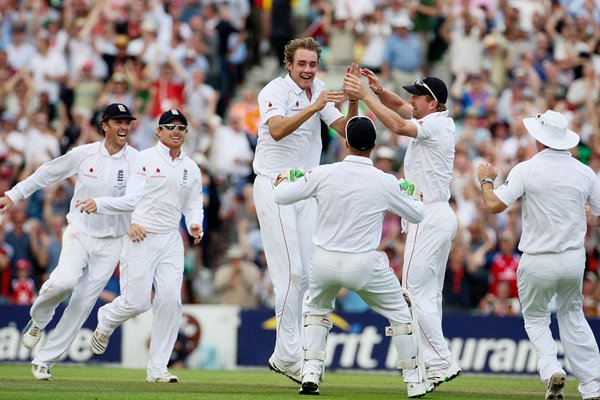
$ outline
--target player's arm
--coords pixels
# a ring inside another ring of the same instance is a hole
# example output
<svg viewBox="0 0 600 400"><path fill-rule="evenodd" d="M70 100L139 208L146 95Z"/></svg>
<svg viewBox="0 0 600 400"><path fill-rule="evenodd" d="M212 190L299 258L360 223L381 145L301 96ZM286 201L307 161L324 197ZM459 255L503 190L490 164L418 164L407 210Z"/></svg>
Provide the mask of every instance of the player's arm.
<svg viewBox="0 0 600 400"><path fill-rule="evenodd" d="M501 201L494 191L494 185L493 183L497 176L497 172L493 165L486 163L481 163L477 169L477 177L481 185L482 193L484 202L489 212L495 214L503 211L509 206L502 201Z"/></svg>
<svg viewBox="0 0 600 400"><path fill-rule="evenodd" d="M406 191L402 190L401 184L392 176L386 176L386 184L388 188L389 198L389 210L393 213L414 224L421 222L425 216L425 209L420 192L409 195Z"/></svg>
<svg viewBox="0 0 600 400"><path fill-rule="evenodd" d="M345 138L346 134L345 129L347 121L353 117L358 115L358 107L359 99L355 97L350 96L348 99L348 111L346 117L341 116L332 123L329 126L335 130L339 135ZM346 72L355 75L360 75L360 70L357 64L353 63L352 65L347 67ZM330 106L336 110L329 110L326 106L321 114L322 114L322 119L331 117L332 113L339 111L332 105Z"/></svg>
<svg viewBox="0 0 600 400"><path fill-rule="evenodd" d="M320 94L316 101L301 111L289 117L284 117L280 115L275 115L267 120L267 125L272 138L276 141L278 141L286 137L300 127L305 122L316 113L323 109L328 102L336 103L344 100L344 93L340 91L323 90Z"/></svg>
<svg viewBox="0 0 600 400"><path fill-rule="evenodd" d="M90 199L80 199L75 202L75 207L79 208L81 212L91 213L95 212L99 214L108 215L112 215L128 213L133 211L141 199L145 190L146 175L144 168L143 162L139 157L137 163L135 163L127 183L125 194L119 197L115 197L107 196Z"/></svg>
<svg viewBox="0 0 600 400"><path fill-rule="evenodd" d="M296 178L294 182L292 182L288 179L279 180L273 191L273 198L275 202L281 205L289 205L302 200L307 199L316 195L323 166L316 168L300 178Z"/></svg>
<svg viewBox="0 0 600 400"><path fill-rule="evenodd" d="M199 244L204 234L202 227L204 215L203 210L203 205L202 180L201 173L199 169L194 170L195 179L193 179L187 197L183 206L182 212L185 217L188 232L194 239L194 244Z"/></svg>
<svg viewBox="0 0 600 400"><path fill-rule="evenodd" d="M590 193L588 197L587 202L585 209L586 213L586 220L589 225L594 226L600 226L600 181L592 170L591 172L592 186Z"/></svg>
<svg viewBox="0 0 600 400"><path fill-rule="evenodd" d="M417 127L409 120L404 119L403 117L391 109L387 107L367 91L359 77L350 74L346 74L344 80L344 89L348 95L362 100L381 122L385 126L394 133L399 135L411 137L416 137L418 132Z"/></svg>
<svg viewBox="0 0 600 400"><path fill-rule="evenodd" d="M78 147L63 155L43 164L30 176L5 193L4 197L0 198L0 215L5 213L13 204L23 199L27 198L36 191L44 188L60 180L67 178L76 174L81 161L88 153L89 147Z"/></svg>
<svg viewBox="0 0 600 400"><path fill-rule="evenodd" d="M365 68L360 70L361 75L367 77L368 81L369 87L381 102L384 105L388 108L397 112L403 119L410 119L412 116L412 108L409 103L405 101L399 96L393 92L385 89L381 84L375 73L368 69Z"/></svg>

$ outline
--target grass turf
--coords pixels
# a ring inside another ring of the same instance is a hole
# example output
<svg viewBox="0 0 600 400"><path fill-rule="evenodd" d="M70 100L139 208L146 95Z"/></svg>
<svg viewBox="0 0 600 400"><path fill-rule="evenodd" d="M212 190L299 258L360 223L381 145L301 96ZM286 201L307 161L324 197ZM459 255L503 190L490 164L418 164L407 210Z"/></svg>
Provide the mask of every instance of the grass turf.
<svg viewBox="0 0 600 400"><path fill-rule="evenodd" d="M298 399L306 397L298 395L298 385L284 377L267 370L211 371L172 370L179 378L180 382L176 384L145 383L145 370L92 366L70 366L59 364L52 371L54 377L53 381L37 381L31 376L29 364L0 364L0 399L55 400L87 400L122 399L133 400L176 399L225 399L229 400L246 399ZM497 399L542 400L546 390L536 377L518 378L512 377L467 375L443 384L424 398L429 399L458 400L466 399L489 400ZM320 386L322 398L360 400L389 399L406 399L406 387L398 374L391 373L371 374L348 372L327 372L326 381ZM567 399L580 399L574 379L569 379L565 393Z"/></svg>

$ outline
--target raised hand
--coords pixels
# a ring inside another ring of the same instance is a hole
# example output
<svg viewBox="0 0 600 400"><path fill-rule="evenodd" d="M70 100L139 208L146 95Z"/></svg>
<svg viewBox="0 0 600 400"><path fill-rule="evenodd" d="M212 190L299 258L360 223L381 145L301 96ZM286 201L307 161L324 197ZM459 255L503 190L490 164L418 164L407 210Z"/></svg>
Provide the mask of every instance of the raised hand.
<svg viewBox="0 0 600 400"><path fill-rule="evenodd" d="M481 180L486 178L490 178L493 180L495 180L498 174L496 169L492 164L488 163L480 163L477 168L477 177L478 181L482 181Z"/></svg>
<svg viewBox="0 0 600 400"><path fill-rule="evenodd" d="M346 97L344 92L342 91L327 90L323 90L318 97L314 104L317 106L319 110L322 110L328 102L339 103L344 101Z"/></svg>
<svg viewBox="0 0 600 400"><path fill-rule="evenodd" d="M379 79L374 72L366 68L364 68L360 70L361 75L367 77L368 81L369 87L374 93L379 95L383 91L383 87L380 82Z"/></svg>
<svg viewBox="0 0 600 400"><path fill-rule="evenodd" d="M367 92L359 76L352 75L354 74L347 73L344 78L343 88L348 97L354 99L362 100L367 96Z"/></svg>

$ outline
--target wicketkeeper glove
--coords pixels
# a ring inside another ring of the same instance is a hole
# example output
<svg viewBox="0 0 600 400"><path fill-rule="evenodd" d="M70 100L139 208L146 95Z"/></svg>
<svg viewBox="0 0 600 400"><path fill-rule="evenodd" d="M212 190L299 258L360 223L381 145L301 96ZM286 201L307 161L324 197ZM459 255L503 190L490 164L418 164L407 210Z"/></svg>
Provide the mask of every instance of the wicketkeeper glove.
<svg viewBox="0 0 600 400"><path fill-rule="evenodd" d="M419 190L417 185L403 178L399 178L398 182L400 186L401 190L414 200L417 201L422 201L422 194Z"/></svg>
<svg viewBox="0 0 600 400"><path fill-rule="evenodd" d="M290 182L294 182L299 178L304 176L304 170L301 168L288 168L281 171L275 180L275 185L279 184L285 180L289 180Z"/></svg>

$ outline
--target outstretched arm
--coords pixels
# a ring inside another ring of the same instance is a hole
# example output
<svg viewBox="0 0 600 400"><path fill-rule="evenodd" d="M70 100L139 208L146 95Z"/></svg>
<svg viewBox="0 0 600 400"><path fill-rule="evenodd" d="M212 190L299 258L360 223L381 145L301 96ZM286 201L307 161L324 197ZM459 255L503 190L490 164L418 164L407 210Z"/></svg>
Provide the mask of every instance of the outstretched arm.
<svg viewBox="0 0 600 400"><path fill-rule="evenodd" d="M410 119L412 116L412 107L399 96L391 91L384 89L375 73L368 69L364 68L360 70L360 71L363 76L367 77L369 86L373 93L377 96L381 103L392 110L395 110L403 119Z"/></svg>
<svg viewBox="0 0 600 400"><path fill-rule="evenodd" d="M363 101L382 123L395 134L411 137L416 137L418 132L416 126L410 121L405 119L398 113L387 107L367 91L359 77L354 76L350 74L346 74L344 81L344 89L349 96L354 96Z"/></svg>

